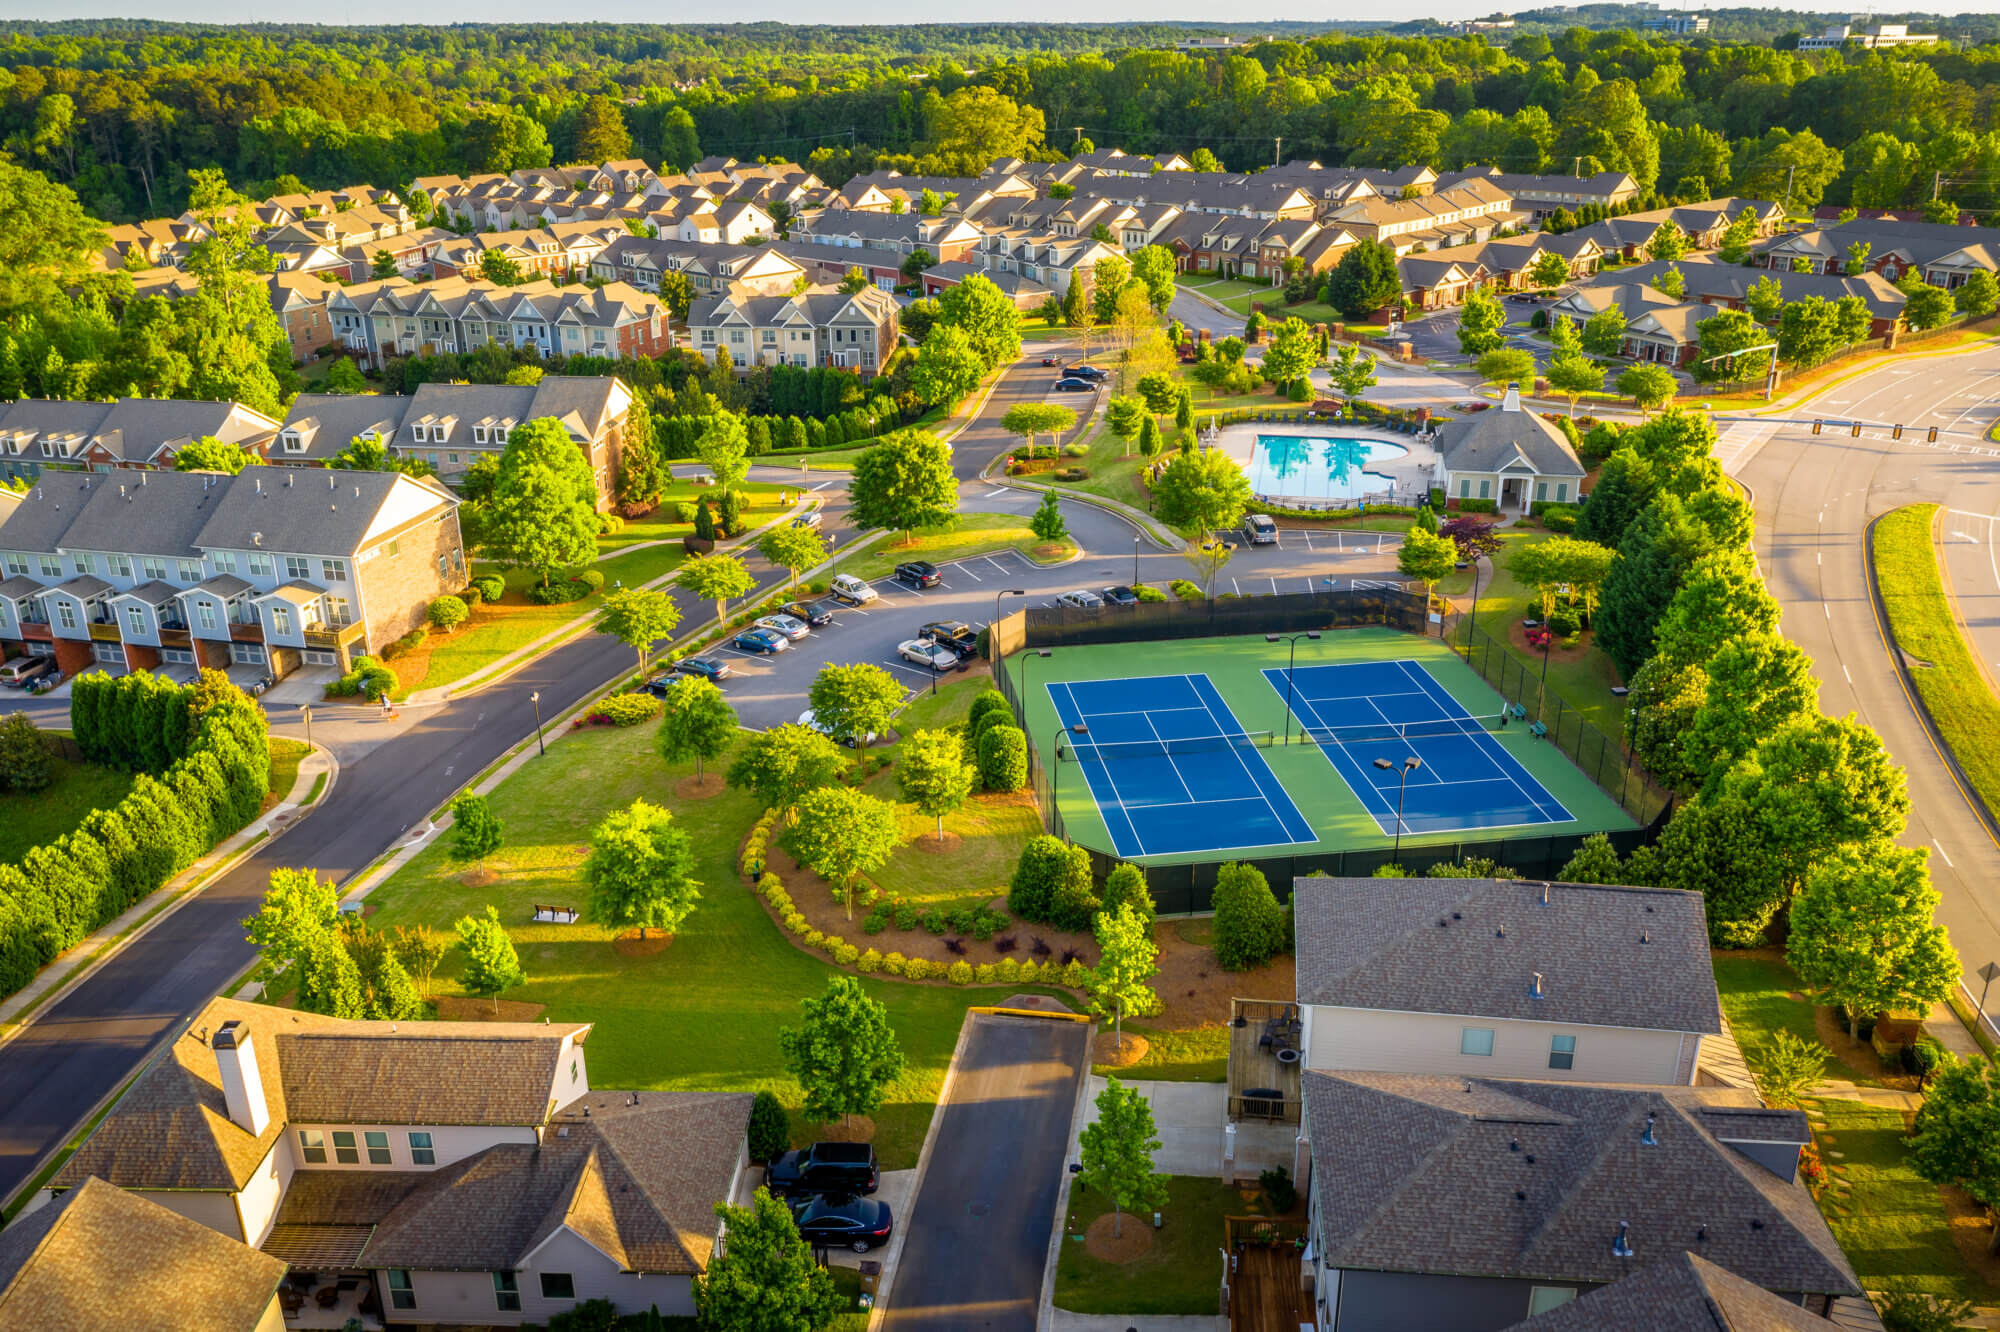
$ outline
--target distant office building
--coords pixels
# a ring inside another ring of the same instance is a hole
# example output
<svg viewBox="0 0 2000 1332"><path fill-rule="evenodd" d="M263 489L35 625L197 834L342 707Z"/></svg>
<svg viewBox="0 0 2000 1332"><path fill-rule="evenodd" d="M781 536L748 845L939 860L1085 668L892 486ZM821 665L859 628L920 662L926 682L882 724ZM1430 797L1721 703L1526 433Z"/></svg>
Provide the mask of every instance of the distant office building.
<svg viewBox="0 0 2000 1332"><path fill-rule="evenodd" d="M1849 25L1826 29L1821 36L1800 38L1797 49L1802 52L1833 50L1855 47L1877 49L1933 43L1939 40L1938 35L1910 33L1905 24L1870 24L1857 31Z"/></svg>
<svg viewBox="0 0 2000 1332"><path fill-rule="evenodd" d="M1689 14L1669 14L1646 19L1641 23L1642 30L1659 31L1677 35L1708 33L1711 21L1708 16Z"/></svg>

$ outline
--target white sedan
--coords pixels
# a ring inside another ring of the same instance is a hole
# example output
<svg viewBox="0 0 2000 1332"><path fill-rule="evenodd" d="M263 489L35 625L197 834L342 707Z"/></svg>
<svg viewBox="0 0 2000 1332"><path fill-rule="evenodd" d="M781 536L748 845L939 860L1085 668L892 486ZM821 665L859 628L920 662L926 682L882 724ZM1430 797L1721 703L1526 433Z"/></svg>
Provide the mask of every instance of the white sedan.
<svg viewBox="0 0 2000 1332"><path fill-rule="evenodd" d="M959 657L957 653L941 644L924 639L910 639L898 644L899 655L906 660L937 670L949 669L958 665Z"/></svg>
<svg viewBox="0 0 2000 1332"><path fill-rule="evenodd" d="M801 620L787 614L774 614L755 620L755 627L769 630L782 635L789 640L795 641L805 638L810 632L809 626Z"/></svg>

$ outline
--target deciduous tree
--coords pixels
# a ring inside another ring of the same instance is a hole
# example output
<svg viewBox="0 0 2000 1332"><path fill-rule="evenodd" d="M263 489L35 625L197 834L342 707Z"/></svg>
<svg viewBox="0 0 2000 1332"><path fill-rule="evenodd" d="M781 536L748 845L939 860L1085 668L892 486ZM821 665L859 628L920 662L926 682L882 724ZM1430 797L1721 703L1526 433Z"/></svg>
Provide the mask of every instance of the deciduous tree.
<svg viewBox="0 0 2000 1332"><path fill-rule="evenodd" d="M691 1282L701 1327L719 1332L817 1332L832 1325L846 1303L837 1291L830 1270L820 1267L799 1231L788 1206L759 1185L748 1209L717 1201L713 1208L728 1238Z"/></svg>
<svg viewBox="0 0 2000 1332"><path fill-rule="evenodd" d="M1945 1065L1928 1088L1908 1139L1911 1165L1928 1181L1960 1187L1991 1210L1995 1226L1989 1238L1988 1253L2000 1253L2000 1070L1990 1057L1981 1057Z"/></svg>
<svg viewBox="0 0 2000 1332"><path fill-rule="evenodd" d="M1475 358L1504 346L1502 330L1506 322L1505 310L1500 301L1490 291L1480 288L1469 293L1463 302L1457 336L1462 353Z"/></svg>
<svg viewBox="0 0 2000 1332"><path fill-rule="evenodd" d="M679 608L664 590L640 587L618 589L606 594L595 621L598 631L619 640L637 653L639 674L643 675L647 669L654 644L671 636L681 619Z"/></svg>
<svg viewBox="0 0 2000 1332"><path fill-rule="evenodd" d="M1927 876L1927 849L1878 844L1845 848L1813 870L1791 908L1786 957L1802 979L1847 1013L1849 1036L1857 1038L1860 1021L1880 1011L1912 1009L1923 1015L1957 988L1960 960L1933 915L1940 898Z"/></svg>
<svg viewBox="0 0 2000 1332"><path fill-rule="evenodd" d="M958 497L956 481L952 471L951 448L935 435L925 431L903 430L891 433L856 458L849 487L852 520L861 527L900 531L907 542L915 529L943 526L956 516Z"/></svg>
<svg viewBox="0 0 2000 1332"><path fill-rule="evenodd" d="M1114 1203L1114 1235L1122 1234L1122 1217L1124 1210L1151 1210L1164 1204L1167 1180L1153 1171L1153 1154L1161 1148L1149 1102L1134 1088L1127 1088L1112 1076L1095 1102L1096 1119L1079 1134L1080 1163L1079 1184L1102 1194Z"/></svg>
<svg viewBox="0 0 2000 1332"><path fill-rule="evenodd" d="M847 765L847 757L835 742L812 728L790 723L749 735L725 776L729 785L752 792L761 802L790 819L797 800L808 791L835 783Z"/></svg>
<svg viewBox="0 0 2000 1332"><path fill-rule="evenodd" d="M821 667L809 689L808 698L814 717L835 736L854 739L858 755L874 736L887 734L904 696L904 687L883 668L869 663L827 663Z"/></svg>
<svg viewBox="0 0 2000 1332"><path fill-rule="evenodd" d="M694 876L694 856L687 834L673 824L670 811L640 799L610 814L593 829L581 876L590 889L589 915L600 924L614 930L637 927L642 940L653 927L673 935L692 911L702 885Z"/></svg>
<svg viewBox="0 0 2000 1332"><path fill-rule="evenodd" d="M868 995L858 979L844 974L831 977L822 996L801 1000L802 1022L799 1028L781 1027L777 1036L786 1067L804 1089L804 1114L822 1123L857 1115L871 1115L880 1107L885 1087L903 1072L906 1063L884 1005Z"/></svg>
<svg viewBox="0 0 2000 1332"><path fill-rule="evenodd" d="M759 552L773 564L788 570L792 584L796 586L801 570L814 567L824 562L828 556L826 544L818 529L797 524L785 523L771 529L758 542Z"/></svg>
<svg viewBox="0 0 2000 1332"><path fill-rule="evenodd" d="M469 915L458 920L454 928L465 957L462 980L467 990L475 996L492 998L497 1014L499 993L526 980L514 946L494 907L489 904L483 916Z"/></svg>
<svg viewBox="0 0 2000 1332"><path fill-rule="evenodd" d="M656 743L663 758L671 765L695 759L697 783L702 778L704 763L722 757L736 741L738 718L720 689L712 681L690 676L666 691Z"/></svg>
<svg viewBox="0 0 2000 1332"><path fill-rule="evenodd" d="M961 807L972 791L976 773L966 760L964 740L954 732L942 730L921 730L902 740L896 774L901 794L922 813L934 818L937 841L942 841L942 818Z"/></svg>
<svg viewBox="0 0 2000 1332"><path fill-rule="evenodd" d="M212 471L233 474L240 472L249 462L249 457L241 447L223 443L211 436L203 436L190 441L175 454L174 467L176 471Z"/></svg>
<svg viewBox="0 0 2000 1332"><path fill-rule="evenodd" d="M1236 525L1251 497L1251 488L1239 464L1221 449L1182 450L1169 462L1152 488L1156 514L1161 520L1174 528L1192 530L1203 534Z"/></svg>
<svg viewBox="0 0 2000 1332"><path fill-rule="evenodd" d="M1099 912L1093 923L1100 956L1087 981L1093 1010L1098 1016L1113 1016L1116 1047L1122 1051L1122 1016L1127 1010L1147 1012L1158 1000L1147 982L1158 972L1156 947L1151 936L1150 920L1129 903Z"/></svg>
<svg viewBox="0 0 2000 1332"><path fill-rule="evenodd" d="M1424 582L1428 607L1437 583L1452 572L1458 559L1458 549L1454 541L1413 526L1405 535L1397 557L1397 569L1406 577Z"/></svg>
<svg viewBox="0 0 2000 1332"><path fill-rule="evenodd" d="M755 580L739 557L726 554L695 555L682 565L678 577L679 583L694 595L715 602L717 623L725 622L727 601L732 597L744 595L755 588Z"/></svg>

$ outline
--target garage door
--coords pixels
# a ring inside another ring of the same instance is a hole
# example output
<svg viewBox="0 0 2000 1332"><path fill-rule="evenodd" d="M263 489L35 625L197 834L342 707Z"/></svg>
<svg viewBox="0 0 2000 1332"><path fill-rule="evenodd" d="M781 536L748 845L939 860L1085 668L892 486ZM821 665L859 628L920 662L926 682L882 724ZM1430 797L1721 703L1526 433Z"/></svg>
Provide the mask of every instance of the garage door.
<svg viewBox="0 0 2000 1332"><path fill-rule="evenodd" d="M94 659L98 662L123 665L126 659L122 645L117 643L95 642L92 646Z"/></svg>
<svg viewBox="0 0 2000 1332"><path fill-rule="evenodd" d="M193 664L195 660L195 655L191 650L181 649L162 649L160 655L162 662L170 664Z"/></svg>
<svg viewBox="0 0 2000 1332"><path fill-rule="evenodd" d="M260 644L232 643L230 647L231 663L243 665L263 665L266 661L265 648Z"/></svg>
<svg viewBox="0 0 2000 1332"><path fill-rule="evenodd" d="M338 665L337 654L325 651L303 650L300 654L305 665L334 666Z"/></svg>

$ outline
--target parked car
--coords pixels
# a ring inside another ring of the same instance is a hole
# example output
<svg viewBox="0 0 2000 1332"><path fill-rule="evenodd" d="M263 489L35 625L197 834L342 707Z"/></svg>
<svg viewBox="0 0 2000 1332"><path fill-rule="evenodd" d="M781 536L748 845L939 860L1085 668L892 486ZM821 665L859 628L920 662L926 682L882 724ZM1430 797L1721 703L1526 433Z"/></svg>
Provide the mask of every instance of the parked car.
<svg viewBox="0 0 2000 1332"><path fill-rule="evenodd" d="M1060 358L1053 356L1044 356L1040 363L1045 367L1055 367L1060 365Z"/></svg>
<svg viewBox="0 0 2000 1332"><path fill-rule="evenodd" d="M918 589L926 589L940 585L942 580L941 573L935 565L926 560L914 560L900 563L896 566L895 576L898 580Z"/></svg>
<svg viewBox="0 0 2000 1332"><path fill-rule="evenodd" d="M768 630L782 635L789 640L796 641L807 636L811 629L805 621L783 613L779 613L762 617L754 622L755 627Z"/></svg>
<svg viewBox="0 0 2000 1332"><path fill-rule="evenodd" d="M815 530L821 529L823 521L822 512L816 507L792 519L791 526Z"/></svg>
<svg viewBox="0 0 2000 1332"><path fill-rule="evenodd" d="M1253 544L1274 544L1278 542L1278 530L1273 520L1265 515L1254 514L1243 517L1242 530L1247 540Z"/></svg>
<svg viewBox="0 0 2000 1332"><path fill-rule="evenodd" d="M892 1211L886 1203L870 1198L841 1195L830 1195L793 1201L794 1220L801 1236L814 1246L843 1247L863 1253L888 1242L893 1228Z"/></svg>
<svg viewBox="0 0 2000 1332"><path fill-rule="evenodd" d="M1057 381L1054 386L1054 390L1058 392L1094 392L1097 385L1088 379L1065 377Z"/></svg>
<svg viewBox="0 0 2000 1332"><path fill-rule="evenodd" d="M922 638L916 638L899 643L897 651L902 658L929 667L934 670L943 670L955 667L959 660L958 654L943 644Z"/></svg>
<svg viewBox="0 0 2000 1332"><path fill-rule="evenodd" d="M1105 602L1119 606L1135 605L1139 600L1133 588L1125 585L1117 585L1104 588L1101 594Z"/></svg>
<svg viewBox="0 0 2000 1332"><path fill-rule="evenodd" d="M1056 599L1058 604L1062 606L1081 609L1097 608L1103 606L1103 598L1096 592L1081 589L1060 594Z"/></svg>
<svg viewBox="0 0 2000 1332"><path fill-rule="evenodd" d="M704 656L692 656L673 663L670 669L683 675L694 676L714 681L730 678L734 671L725 661Z"/></svg>
<svg viewBox="0 0 2000 1332"><path fill-rule="evenodd" d="M732 646L741 651L760 654L774 654L786 650L791 645L784 635L769 629L753 627L738 634L732 641Z"/></svg>
<svg viewBox="0 0 2000 1332"><path fill-rule="evenodd" d="M924 624L919 630L916 637L945 645L963 657L975 655L978 645L978 634L966 623L955 621L937 621Z"/></svg>
<svg viewBox="0 0 2000 1332"><path fill-rule="evenodd" d="M810 627L817 628L830 623L834 616L835 604L829 598L812 602L796 601L785 604L781 609L784 614L804 622Z"/></svg>
<svg viewBox="0 0 2000 1332"><path fill-rule="evenodd" d="M694 677L673 672L669 672L649 678L636 692L645 692L664 700L673 689L683 682Z"/></svg>
<svg viewBox="0 0 2000 1332"><path fill-rule="evenodd" d="M850 735L837 733L829 726L821 722L814 711L809 708L799 715L797 724L812 729L846 747L855 748L855 738ZM871 731L866 738L867 743L871 744L879 737Z"/></svg>
<svg viewBox="0 0 2000 1332"><path fill-rule="evenodd" d="M787 1151L771 1162L766 1169L766 1185L775 1196L839 1193L851 1196L873 1194L879 1186L879 1171L872 1145L864 1143L818 1142L806 1148Z"/></svg>
<svg viewBox="0 0 2000 1332"><path fill-rule="evenodd" d="M1107 372L1097 367L1088 364L1078 363L1064 368L1063 373L1065 377L1080 378L1101 382L1108 378Z"/></svg>
<svg viewBox="0 0 2000 1332"><path fill-rule="evenodd" d="M834 575L830 583L830 594L837 601L854 606L859 606L875 600L879 595L869 583L851 574Z"/></svg>
<svg viewBox="0 0 2000 1332"><path fill-rule="evenodd" d="M50 671L54 665L54 657L27 656L14 659L0 666L0 683L10 687L20 687Z"/></svg>

